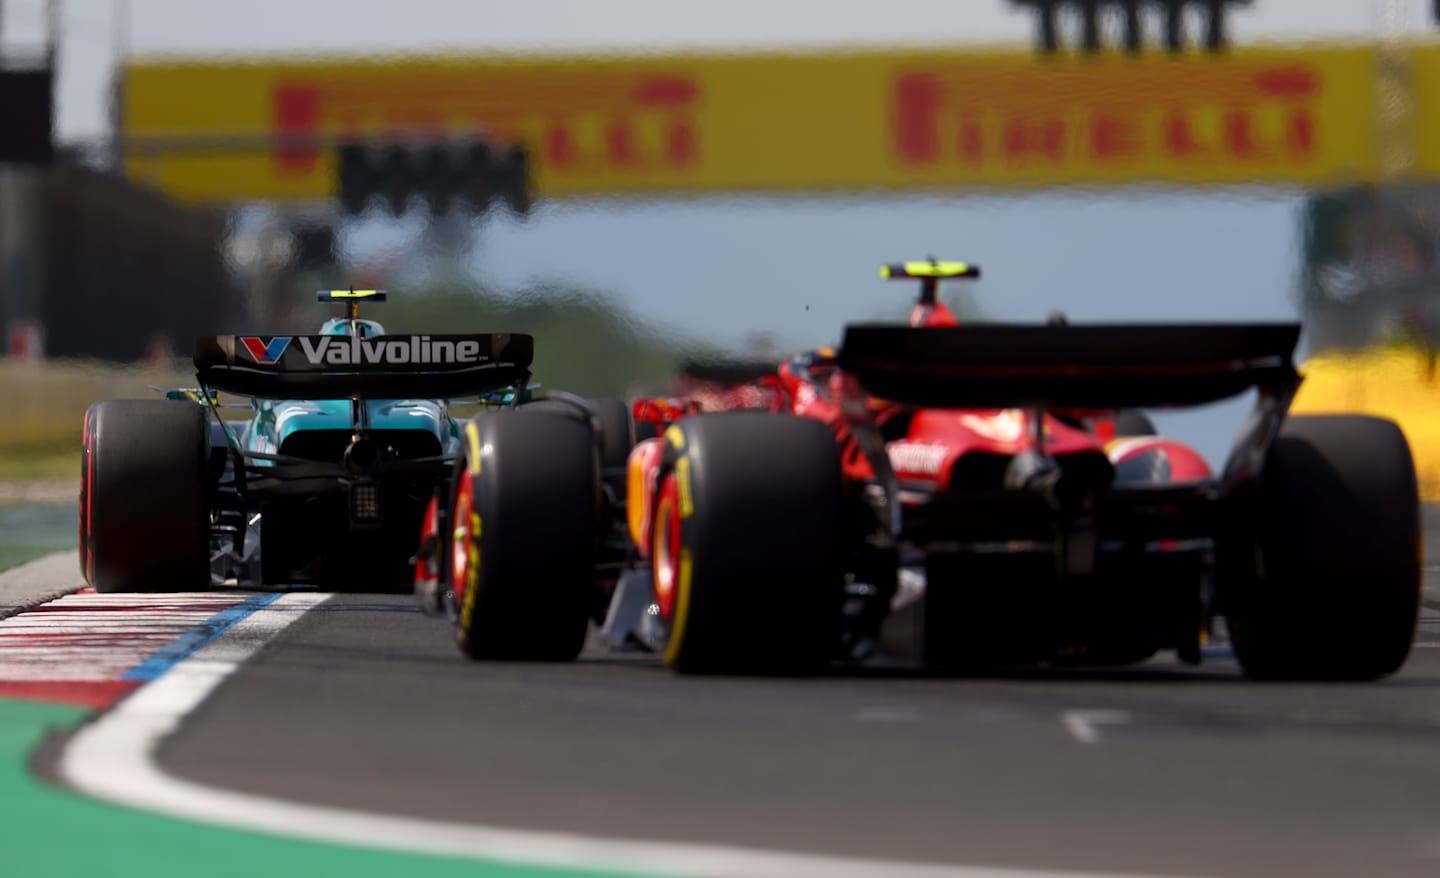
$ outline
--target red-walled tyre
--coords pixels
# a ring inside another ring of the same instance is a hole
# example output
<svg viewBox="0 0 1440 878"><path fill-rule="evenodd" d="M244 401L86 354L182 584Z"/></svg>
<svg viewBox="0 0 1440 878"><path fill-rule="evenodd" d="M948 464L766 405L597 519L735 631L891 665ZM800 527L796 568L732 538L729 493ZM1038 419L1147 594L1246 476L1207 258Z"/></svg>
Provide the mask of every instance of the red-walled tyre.
<svg viewBox="0 0 1440 878"><path fill-rule="evenodd" d="M192 403L168 400L118 400L95 403L87 412L84 424L80 508L80 559L85 579L100 592L129 592L191 590L209 588L209 524L207 476L210 436L203 410Z"/></svg>

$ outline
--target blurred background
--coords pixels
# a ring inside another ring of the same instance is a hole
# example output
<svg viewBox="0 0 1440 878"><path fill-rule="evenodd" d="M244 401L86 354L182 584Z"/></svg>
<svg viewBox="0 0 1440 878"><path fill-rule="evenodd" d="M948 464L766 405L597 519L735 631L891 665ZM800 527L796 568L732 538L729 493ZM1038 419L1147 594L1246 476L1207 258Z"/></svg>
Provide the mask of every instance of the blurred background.
<svg viewBox="0 0 1440 878"><path fill-rule="evenodd" d="M972 320L1039 320L1058 308L1075 320L1306 320L1305 355L1340 352L1336 374L1353 377L1375 350L1414 352L1422 376L1440 331L1434 288L1440 251L1440 124L1421 110L1440 100L1436 5L1424 0L890 0L694 0L529 0L525 2L330 0L0 0L0 484L0 501L50 496L35 484L58 479L69 501L82 411L95 398L143 395L147 384L182 383L194 335L304 331L323 317L310 292L323 287L385 287L393 294L375 316L393 331L529 330L538 336L537 381L592 395L663 384L688 355L772 356L836 341L846 320L903 318L911 291L879 282L878 263L933 255L980 262L986 279L949 295ZM1223 458L1244 403L1162 421L1213 459ZM1390 405L1344 376L1335 390L1352 408Z"/></svg>

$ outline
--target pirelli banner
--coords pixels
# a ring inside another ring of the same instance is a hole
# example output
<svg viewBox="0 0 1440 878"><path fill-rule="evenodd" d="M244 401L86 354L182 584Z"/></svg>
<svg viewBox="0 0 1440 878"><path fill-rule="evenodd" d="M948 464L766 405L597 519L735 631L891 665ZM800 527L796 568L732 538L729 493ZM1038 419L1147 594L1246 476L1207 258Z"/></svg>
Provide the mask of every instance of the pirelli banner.
<svg viewBox="0 0 1440 878"><path fill-rule="evenodd" d="M1152 183L1204 186L1239 184L1344 185L1376 177L1376 51L1360 47L1242 49L1225 56L1042 58L1025 51L937 51L614 58L404 59L325 63L131 63L124 72L123 105L126 172L186 200L317 199L337 193L339 145L374 138L493 138L521 146L538 196L554 197L939 189L954 190ZM1440 55L1415 70L1440 69Z"/></svg>

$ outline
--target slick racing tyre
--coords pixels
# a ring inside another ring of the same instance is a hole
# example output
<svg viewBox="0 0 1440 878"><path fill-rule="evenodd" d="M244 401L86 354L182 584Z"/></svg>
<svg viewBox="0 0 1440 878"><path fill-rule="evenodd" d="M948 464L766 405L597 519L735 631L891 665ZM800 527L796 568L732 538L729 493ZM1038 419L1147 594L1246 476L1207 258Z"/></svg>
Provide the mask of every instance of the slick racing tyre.
<svg viewBox="0 0 1440 878"><path fill-rule="evenodd" d="M592 408L599 423L599 444L602 479L616 498L623 498L625 493L625 471L629 454L636 442L630 407L622 400L611 398L595 398L587 400ZM580 418L586 415L579 406L562 400L544 399L520 406L519 411L527 413L554 413Z"/></svg>
<svg viewBox="0 0 1440 878"><path fill-rule="evenodd" d="M629 454L635 445L634 431L630 407L622 400L611 398L592 399L601 428L600 444L601 452L601 465L604 470L618 474L614 483L615 489L623 495L625 484L625 470Z"/></svg>
<svg viewBox="0 0 1440 878"><path fill-rule="evenodd" d="M1223 597L1237 658L1246 674L1255 679L1373 680L1396 672L1407 658L1416 628L1420 590L1420 517L1416 477L1408 444L1394 422L1363 416L1300 416L1289 418L1269 455L1259 486L1256 546L1261 574Z"/></svg>
<svg viewBox="0 0 1440 878"><path fill-rule="evenodd" d="M1115 437L1140 437L1154 436L1159 435L1151 419L1141 409L1119 409L1113 420Z"/></svg>
<svg viewBox="0 0 1440 878"><path fill-rule="evenodd" d="M463 652L474 659L572 661L582 649L590 619L599 516L599 483L596 445L588 420L555 413L482 413L466 426L466 451L455 481L451 507L452 537L448 575L458 608L457 639Z"/></svg>
<svg viewBox="0 0 1440 878"><path fill-rule="evenodd" d="M662 622L670 628L663 659L684 673L801 673L819 670L834 653L843 591L842 488L836 438L821 422L761 412L727 412L692 416L670 426L666 432L667 450L656 505L652 551L655 600Z"/></svg>
<svg viewBox="0 0 1440 878"><path fill-rule="evenodd" d="M594 411L601 428L600 443L602 467L624 467L635 440L630 409L622 400L610 398L597 398L586 400ZM561 399L542 399L520 406L518 412L560 414L582 419L586 413L579 405Z"/></svg>
<svg viewBox="0 0 1440 878"><path fill-rule="evenodd" d="M168 400L114 400L92 404L84 420L80 510L80 558L86 580L100 592L128 592L208 589L209 585L209 524L207 479L210 433L203 410L194 403Z"/></svg>

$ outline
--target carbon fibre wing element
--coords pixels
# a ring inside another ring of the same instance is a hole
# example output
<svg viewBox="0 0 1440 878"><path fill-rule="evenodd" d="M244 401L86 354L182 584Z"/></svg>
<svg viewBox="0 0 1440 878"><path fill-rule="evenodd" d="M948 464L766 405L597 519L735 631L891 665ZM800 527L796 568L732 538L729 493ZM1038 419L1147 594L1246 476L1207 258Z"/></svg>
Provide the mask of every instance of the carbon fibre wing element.
<svg viewBox="0 0 1440 878"><path fill-rule="evenodd" d="M526 384L533 357L533 337L525 334L494 333L466 335L389 335L367 338L351 335L244 336L224 335L197 339L193 361L203 387L243 395L273 399L396 398L447 398L482 393L509 386Z"/></svg>
<svg viewBox="0 0 1440 878"><path fill-rule="evenodd" d="M1295 389L1301 379L1292 361L1300 330L1298 323L1265 324L979 325L945 328L916 328L886 324L856 324L847 326L838 364L872 396L895 402L930 407L979 408L1151 408L1201 405L1236 396L1254 387Z"/></svg>

